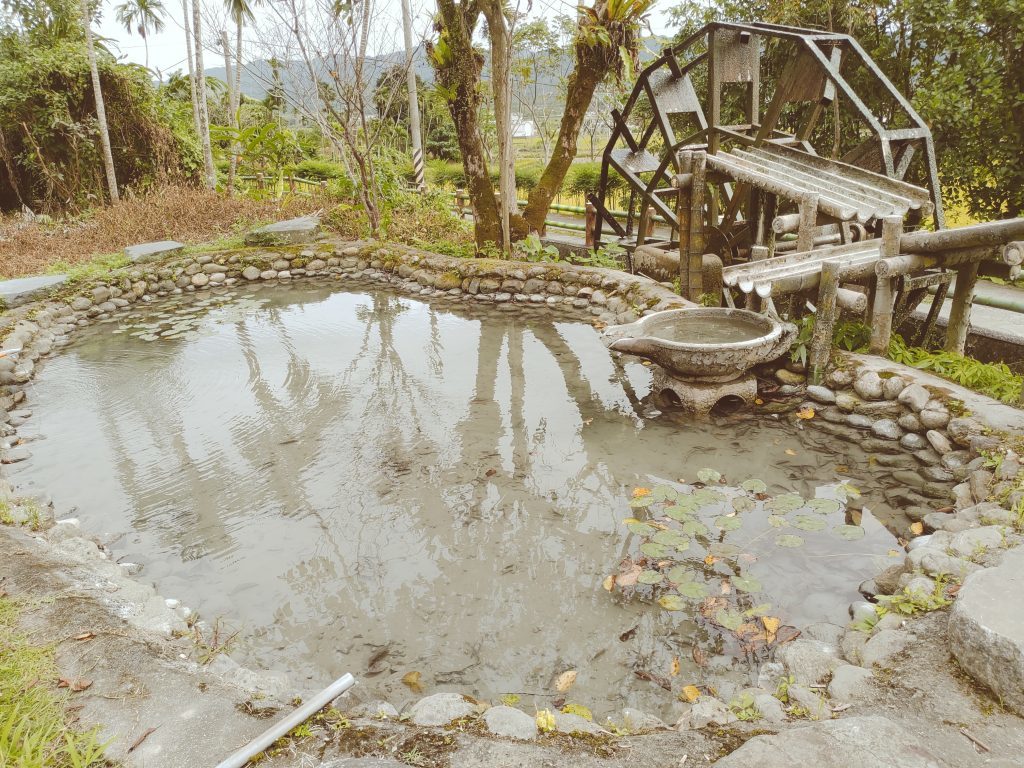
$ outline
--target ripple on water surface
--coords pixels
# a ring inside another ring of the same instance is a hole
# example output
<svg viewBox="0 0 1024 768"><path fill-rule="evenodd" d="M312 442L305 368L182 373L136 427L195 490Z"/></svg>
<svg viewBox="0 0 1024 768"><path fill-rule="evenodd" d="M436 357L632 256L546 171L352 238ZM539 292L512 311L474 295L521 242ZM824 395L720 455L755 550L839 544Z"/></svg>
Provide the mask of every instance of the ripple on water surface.
<svg viewBox="0 0 1024 768"><path fill-rule="evenodd" d="M494 699L502 694L551 691L553 676L571 667L580 671L570 697L600 712L630 704L670 715L672 695L633 673L640 668L667 677L675 657L683 663L675 688L698 679L690 647L710 637L693 610L672 612L604 590L601 583L638 544L623 524L634 487L695 478L700 467L716 468L732 483L759 477L772 495L794 490L809 499L847 478L863 489L865 505L884 518L884 478L876 477L853 447L836 454L826 437L785 422L740 416L696 422L659 413L649 396L650 373L643 365L613 360L591 327L582 323L403 298L382 291L348 292L322 287L261 287L230 298L183 299L81 333L62 354L46 362L33 389L34 426L44 437L14 475L22 491L46 488L62 513L76 506L85 528L111 541L115 555L141 561L160 592L243 629L241 649L249 662L284 669L316 686L348 670L362 678L363 693L405 698L401 675L418 670L429 689L455 689ZM746 548L764 589L757 599L790 624L845 620L859 580L875 572L894 540L869 512L856 513L867 535L857 542L809 540L803 549ZM740 678L747 662L725 656L712 663Z"/></svg>

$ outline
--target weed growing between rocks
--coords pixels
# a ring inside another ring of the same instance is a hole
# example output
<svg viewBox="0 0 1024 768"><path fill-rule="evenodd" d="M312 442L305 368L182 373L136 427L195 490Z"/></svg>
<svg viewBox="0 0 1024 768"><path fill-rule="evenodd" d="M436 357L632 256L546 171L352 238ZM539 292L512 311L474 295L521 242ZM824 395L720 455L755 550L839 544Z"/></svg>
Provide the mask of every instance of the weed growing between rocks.
<svg viewBox="0 0 1024 768"><path fill-rule="evenodd" d="M67 695L57 691L56 687L62 685L70 691L82 690L87 681L59 679L52 648L34 646L18 629L18 605L0 588L0 707L0 765L27 768L85 768L108 764L104 757L105 745L99 741L98 729L81 732L75 729L69 712Z"/></svg>

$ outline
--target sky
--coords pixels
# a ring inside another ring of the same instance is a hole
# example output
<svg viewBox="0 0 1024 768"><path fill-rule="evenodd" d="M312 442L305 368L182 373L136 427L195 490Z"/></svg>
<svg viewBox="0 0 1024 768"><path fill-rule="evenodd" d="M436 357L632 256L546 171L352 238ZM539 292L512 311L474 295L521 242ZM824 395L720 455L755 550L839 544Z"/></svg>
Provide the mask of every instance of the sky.
<svg viewBox="0 0 1024 768"><path fill-rule="evenodd" d="M169 13L163 33L149 35L149 66L155 70L159 69L165 78L175 71L185 69L185 41L182 19L181 0L163 0ZM115 7L121 0L102 0L103 19L96 29L101 36L107 39L110 49L120 54L122 59L141 64L145 64L145 48L142 38L135 33L128 33L115 19ZM382 25L384 45L395 48L401 45L401 11L400 0L378 0L385 21ZM207 69L224 65L222 55L209 49L211 27L218 31L222 27L210 23L217 16L224 16L219 3L207 2L204 17L204 37L208 43L203 62ZM577 4L575 0L533 0L531 17L545 16L549 18L573 13ZM431 0L411 0L413 16L414 39L422 39L429 31L431 15L435 6ZM259 46L259 28L271 24L275 13L267 7L256 8L256 26L246 34L245 41L250 50ZM656 0L651 16L651 26L656 35L671 32L665 10L672 5L671 0ZM232 27L227 28L233 39ZM269 4L276 0L264 0Z"/></svg>

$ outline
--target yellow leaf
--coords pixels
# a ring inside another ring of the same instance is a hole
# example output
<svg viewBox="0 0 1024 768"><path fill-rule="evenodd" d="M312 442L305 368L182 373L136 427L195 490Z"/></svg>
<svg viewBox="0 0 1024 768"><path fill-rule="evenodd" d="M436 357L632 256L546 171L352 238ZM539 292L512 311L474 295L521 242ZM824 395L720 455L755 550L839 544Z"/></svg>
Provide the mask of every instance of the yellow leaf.
<svg viewBox="0 0 1024 768"><path fill-rule="evenodd" d="M561 712L568 714L572 714L580 716L589 721L593 721L593 716L591 711L586 706L571 702L562 707Z"/></svg>
<svg viewBox="0 0 1024 768"><path fill-rule="evenodd" d="M698 688L692 684L683 687L682 691L679 697L682 700L691 703L697 700L700 696L700 692Z"/></svg>
<svg viewBox="0 0 1024 768"><path fill-rule="evenodd" d="M630 517L631 518L627 518L622 521L624 525L628 525L632 523L636 523L645 522L636 518Z"/></svg>
<svg viewBox="0 0 1024 768"><path fill-rule="evenodd" d="M921 535L923 532L923 526L922 522L918 521L910 524L910 531L915 535Z"/></svg>
<svg viewBox="0 0 1024 768"><path fill-rule="evenodd" d="M679 675L681 666L680 661L678 657L673 657L670 667L670 676L674 677Z"/></svg>
<svg viewBox="0 0 1024 768"><path fill-rule="evenodd" d="M786 455L791 456L796 456L797 452L792 449L788 448L784 451Z"/></svg>
<svg viewBox="0 0 1024 768"><path fill-rule="evenodd" d="M614 588L615 582L615 575L608 575L604 580L602 584L603 588L607 591L611 592Z"/></svg>
<svg viewBox="0 0 1024 768"><path fill-rule="evenodd" d="M553 713L549 710L545 709L537 712L535 720L538 728L542 732L550 732L555 730L556 725Z"/></svg>
<svg viewBox="0 0 1024 768"><path fill-rule="evenodd" d="M775 641L777 634L777 632L781 625L781 621L779 618L770 616L765 616L760 618L765 629L766 641L767 643L771 643Z"/></svg>
<svg viewBox="0 0 1024 768"><path fill-rule="evenodd" d="M402 683L411 689L414 693L421 693L423 689L421 682L421 673L418 671L412 671L405 674L402 678Z"/></svg>
<svg viewBox="0 0 1024 768"><path fill-rule="evenodd" d="M638 487L633 489L632 494L633 498L638 498L646 496L650 494L651 490L647 488L642 487Z"/></svg>
<svg viewBox="0 0 1024 768"><path fill-rule="evenodd" d="M806 420L813 419L815 415L815 411L813 407L808 407L798 411L796 415L799 419Z"/></svg>
<svg viewBox="0 0 1024 768"><path fill-rule="evenodd" d="M755 398L755 404L758 405L763 405L764 403L763 399L759 398Z"/></svg>
<svg viewBox="0 0 1024 768"><path fill-rule="evenodd" d="M555 683L555 687L558 692L565 692L569 690L575 682L577 675L577 670L567 670L558 676Z"/></svg>
<svg viewBox="0 0 1024 768"><path fill-rule="evenodd" d="M713 555L709 553L704 559L704 563L709 566L713 565L718 559Z"/></svg>

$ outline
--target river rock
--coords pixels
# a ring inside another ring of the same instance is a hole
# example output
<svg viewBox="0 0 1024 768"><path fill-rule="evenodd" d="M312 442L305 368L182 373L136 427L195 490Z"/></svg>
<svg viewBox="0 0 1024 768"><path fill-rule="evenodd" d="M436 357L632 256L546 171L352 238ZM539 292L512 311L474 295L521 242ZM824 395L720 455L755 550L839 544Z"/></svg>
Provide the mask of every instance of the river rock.
<svg viewBox="0 0 1024 768"><path fill-rule="evenodd" d="M939 408L927 407L917 414L922 426L926 429L942 429L946 427L950 420L950 415L945 408Z"/></svg>
<svg viewBox="0 0 1024 768"><path fill-rule="evenodd" d="M752 768L756 766L814 766L818 768L938 768L946 763L900 722L879 715L826 720L805 726L788 729L775 735L763 735L750 739L733 752L715 763L716 768Z"/></svg>
<svg viewBox="0 0 1024 768"><path fill-rule="evenodd" d="M825 378L825 383L830 387L836 390L843 389L849 387L853 381L854 377L853 373L850 369L844 368L837 368L828 372Z"/></svg>
<svg viewBox="0 0 1024 768"><path fill-rule="evenodd" d="M191 284L197 287L202 287L208 284L210 280L209 276L205 273L201 272L193 275L191 279Z"/></svg>
<svg viewBox="0 0 1024 768"><path fill-rule="evenodd" d="M968 481L971 493L975 501L980 502L987 500L991 492L991 488L993 476L991 472L983 469L976 469L969 474Z"/></svg>
<svg viewBox="0 0 1024 768"><path fill-rule="evenodd" d="M905 571L905 566L902 562L890 566L874 577L874 581L878 589L881 594L891 595L896 591L898 582L900 577Z"/></svg>
<svg viewBox="0 0 1024 768"><path fill-rule="evenodd" d="M930 466L939 464L941 457L933 450L929 447L927 447L913 452L914 457L922 464Z"/></svg>
<svg viewBox="0 0 1024 768"><path fill-rule="evenodd" d="M461 695L454 693L437 693L419 700L409 709L409 718L414 724L424 726L441 726L446 725L454 720L471 715L475 710L474 705Z"/></svg>
<svg viewBox="0 0 1024 768"><path fill-rule="evenodd" d="M84 311L88 309L92 306L92 301L88 298L79 296L72 300L70 305L72 310L77 311Z"/></svg>
<svg viewBox="0 0 1024 768"><path fill-rule="evenodd" d="M951 651L966 672L996 693L1002 704L1024 716L1024 611L1007 609L1020 603L1020 595L1024 593L1024 549L1019 548L1007 552L999 566L973 573L964 580L950 614L948 632Z"/></svg>
<svg viewBox="0 0 1024 768"><path fill-rule="evenodd" d="M897 402L889 400L881 400L879 401L862 402L855 405L854 412L870 416L877 418L882 417L887 417L895 419L902 415L904 408Z"/></svg>
<svg viewBox="0 0 1024 768"><path fill-rule="evenodd" d="M762 663L758 670L757 683L758 687L770 691L775 691L779 682L785 675L785 667L780 663L776 661Z"/></svg>
<svg viewBox="0 0 1024 768"><path fill-rule="evenodd" d="M627 707L622 710L622 722L625 728L630 731L651 730L665 729L669 727L660 719L655 716L641 710Z"/></svg>
<svg viewBox="0 0 1024 768"><path fill-rule="evenodd" d="M845 422L846 416L847 414L836 406L828 406L821 409L818 412L819 417L825 421L834 424L840 424Z"/></svg>
<svg viewBox="0 0 1024 768"><path fill-rule="evenodd" d="M852 413L846 417L846 423L851 426L860 429L871 429L875 421L870 417L862 414Z"/></svg>
<svg viewBox="0 0 1024 768"><path fill-rule="evenodd" d="M923 449L928 445L925 439L919 435L912 432L909 432L900 438L900 444L905 448L912 451L917 451Z"/></svg>
<svg viewBox="0 0 1024 768"><path fill-rule="evenodd" d="M395 720L399 719L400 714L396 708L388 702L383 700L374 700L358 705L352 709L350 714L355 717L362 717L376 719L388 719Z"/></svg>
<svg viewBox="0 0 1024 768"><path fill-rule="evenodd" d="M555 727L558 732L567 734L580 733L596 735L606 733L607 731L584 717L571 713L564 713L556 710L553 714L555 723Z"/></svg>
<svg viewBox="0 0 1024 768"><path fill-rule="evenodd" d="M779 660L783 662L791 675L797 683L807 685L816 684L826 677L841 663L837 650L834 646L815 640L799 638L782 646L778 653Z"/></svg>
<svg viewBox="0 0 1024 768"><path fill-rule="evenodd" d="M775 373L775 377L780 383L790 385L799 385L804 383L806 379L805 374L791 371L785 368L780 368Z"/></svg>
<svg viewBox="0 0 1024 768"><path fill-rule="evenodd" d="M780 701L769 693L757 693L753 695L753 703L764 721L770 723L775 724L784 723L787 719L784 707Z"/></svg>
<svg viewBox="0 0 1024 768"><path fill-rule="evenodd" d="M873 371L867 371L860 374L854 382L853 386L854 390L858 396L865 400L880 400L883 396L883 384L881 379L877 373Z"/></svg>
<svg viewBox="0 0 1024 768"><path fill-rule="evenodd" d="M885 629L871 636L861 650L861 662L865 667L870 668L875 665L884 666L897 654L904 650L909 643L914 639L914 635L905 631L890 629Z"/></svg>
<svg viewBox="0 0 1024 768"><path fill-rule="evenodd" d="M899 394L897 398L900 403L906 406L916 413L922 410L931 398L930 392L923 386L917 383L912 383L904 388Z"/></svg>
<svg viewBox="0 0 1024 768"><path fill-rule="evenodd" d="M261 270L258 267L250 265L242 270L242 277L251 281L259 279L261 274Z"/></svg>
<svg viewBox="0 0 1024 768"><path fill-rule="evenodd" d="M791 705L795 704L803 708L806 712L805 716L812 720L820 720L827 719L831 714L829 705L822 695L802 685L797 684L788 686L787 694Z"/></svg>
<svg viewBox="0 0 1024 768"><path fill-rule="evenodd" d="M949 454L954 448L944 434L935 429L931 429L926 432L925 437L934 450L941 455Z"/></svg>
<svg viewBox="0 0 1024 768"><path fill-rule="evenodd" d="M898 440L902 435L902 431L896 422L890 419L881 419L873 423L871 428L873 433L879 438L889 440Z"/></svg>
<svg viewBox="0 0 1024 768"><path fill-rule="evenodd" d="M909 551L905 559L908 570L919 570L930 576L950 575L956 578L961 578L980 569L979 566L957 557L952 556L935 548L927 546Z"/></svg>
<svg viewBox="0 0 1024 768"><path fill-rule="evenodd" d="M906 380L899 376L891 376L883 380L883 397L888 400L896 400L902 392L907 386Z"/></svg>
<svg viewBox="0 0 1024 768"><path fill-rule="evenodd" d="M537 737L538 731L536 720L520 710L507 706L495 706L488 709L484 714L483 719L489 731L496 735L521 740L532 740Z"/></svg>
<svg viewBox="0 0 1024 768"><path fill-rule="evenodd" d="M966 448L971 446L971 438L983 434L984 430L983 426L977 421L970 417L958 417L950 420L946 428L949 438L956 444Z"/></svg>
<svg viewBox="0 0 1024 768"><path fill-rule="evenodd" d="M703 728L711 724L723 726L736 721L736 717L723 702L713 697L707 696L701 696L676 722L675 727L681 731Z"/></svg>
<svg viewBox="0 0 1024 768"><path fill-rule="evenodd" d="M859 398L849 392L836 392L836 406L847 412L853 412L858 405L862 402Z"/></svg>
<svg viewBox="0 0 1024 768"><path fill-rule="evenodd" d="M872 671L859 666L845 664L835 669L828 686L828 693L831 698L841 702L850 703L868 700L874 696L871 686Z"/></svg>
<svg viewBox="0 0 1024 768"><path fill-rule="evenodd" d="M906 413L897 418L897 423L904 429L911 432L920 432L924 430L917 415L912 413Z"/></svg>
<svg viewBox="0 0 1024 768"><path fill-rule="evenodd" d="M954 479L954 475L950 471L938 466L929 465L921 468L920 471L921 475L930 481L942 483L951 483Z"/></svg>
<svg viewBox="0 0 1024 768"><path fill-rule="evenodd" d="M806 390L808 397L815 401L826 405L835 403L836 399L836 395L833 391L826 387L818 385L810 385Z"/></svg>
<svg viewBox="0 0 1024 768"><path fill-rule="evenodd" d="M989 550L1000 547L1003 542L1003 533L1001 528L997 526L986 526L960 532L953 536L948 546L948 550L961 557L972 558Z"/></svg>

